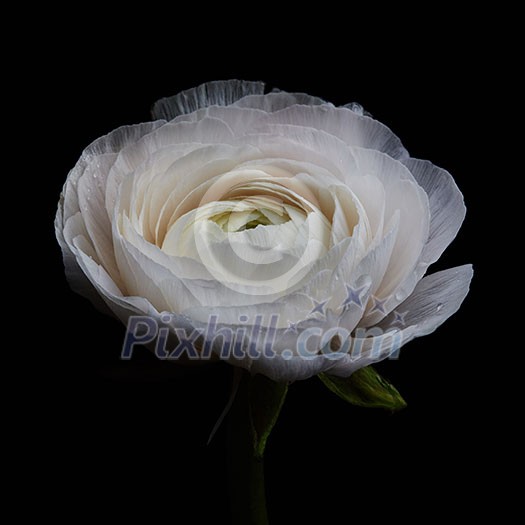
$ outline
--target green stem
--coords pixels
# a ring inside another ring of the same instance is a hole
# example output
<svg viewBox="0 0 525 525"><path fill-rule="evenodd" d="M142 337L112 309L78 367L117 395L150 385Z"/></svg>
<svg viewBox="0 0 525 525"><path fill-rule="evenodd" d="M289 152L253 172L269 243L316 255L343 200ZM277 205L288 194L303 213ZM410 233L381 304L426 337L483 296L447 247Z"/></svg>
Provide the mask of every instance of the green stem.
<svg viewBox="0 0 525 525"><path fill-rule="evenodd" d="M244 373L239 385L236 397L230 412L229 419L228 453L229 465L229 484L233 523L235 525L269 525L266 506L263 457L257 457L254 448L254 443L256 438L252 422L250 403L250 388L251 378L249 373Z"/></svg>

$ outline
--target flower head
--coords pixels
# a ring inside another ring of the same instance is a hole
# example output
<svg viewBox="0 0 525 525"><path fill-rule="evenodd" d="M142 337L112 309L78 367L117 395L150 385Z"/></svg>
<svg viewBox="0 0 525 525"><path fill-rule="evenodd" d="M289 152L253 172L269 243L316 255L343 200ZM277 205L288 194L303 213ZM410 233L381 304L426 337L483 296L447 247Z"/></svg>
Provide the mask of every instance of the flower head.
<svg viewBox="0 0 525 525"><path fill-rule="evenodd" d="M148 315L160 321L170 314L170 329L198 330L199 339L224 360L278 380L296 380L327 371L332 375L347 376L362 367L387 357L403 343L429 333L457 310L468 291L473 269L468 265L425 276L428 266L437 260L458 232L465 214L462 196L450 174L428 162L411 158L399 140L387 127L363 113L359 104L337 107L309 95L280 92L264 93L264 85L258 82L228 81L208 83L155 103L153 122L120 128L90 144L68 176L61 197L55 223L69 281L76 291L104 304L125 323L131 315ZM226 329L238 343L234 353L217 344L220 329ZM212 317L215 331L208 331Z"/></svg>

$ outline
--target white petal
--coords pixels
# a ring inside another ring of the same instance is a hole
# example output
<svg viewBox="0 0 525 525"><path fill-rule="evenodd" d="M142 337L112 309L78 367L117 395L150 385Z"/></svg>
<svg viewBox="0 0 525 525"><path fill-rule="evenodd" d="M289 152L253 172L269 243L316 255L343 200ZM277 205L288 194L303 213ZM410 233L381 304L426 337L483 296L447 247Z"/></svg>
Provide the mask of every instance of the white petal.
<svg viewBox="0 0 525 525"><path fill-rule="evenodd" d="M97 254L98 260L115 281L119 282L120 278L114 256L110 220L105 205L105 198L106 180L104 174L108 173L116 158L116 154L112 153L98 156L95 162L88 164L83 174L79 179L77 187L79 205L88 236Z"/></svg>
<svg viewBox="0 0 525 525"><path fill-rule="evenodd" d="M213 347L214 353L231 364L248 370L253 374L261 373L276 381L285 381L289 382L308 378L332 367L334 363L323 355L319 355L316 345L316 337L311 338L312 345L308 345L308 352L298 356L298 338L302 333L300 329L296 332L284 328L276 330L269 327L270 323L269 318L277 309L269 303L254 311L255 315L262 315L261 321L256 324L255 336L253 330L253 325L239 323L230 325L223 323L218 324L215 330L226 329L235 342L242 340L243 331L246 336L238 351L242 350L242 355L232 353L232 347L224 346L222 337L213 337L213 332L206 338L215 343ZM302 326L318 328L322 333L324 320L313 320ZM196 326L206 331L207 321L203 323L195 322ZM240 316L245 314L244 309L240 309L235 312ZM211 316L217 313L211 310Z"/></svg>
<svg viewBox="0 0 525 525"><path fill-rule="evenodd" d="M125 175L134 171L140 166L145 164L149 166L155 161L154 157L161 149L163 156L168 150L173 152L173 162L179 155L179 151L191 150L204 144L227 143L232 142L233 134L231 128L223 120L212 117L205 117L196 122L170 122L156 129L139 140L122 149L115 164L115 169Z"/></svg>
<svg viewBox="0 0 525 525"><path fill-rule="evenodd" d="M407 178L414 180L409 171L400 164L389 165L387 161L393 161L387 156L379 153L350 147L338 138L322 131L291 125L269 125L261 127L263 134L250 134L240 138L239 142L256 146L267 158L263 161L253 161L279 166L288 170L306 182L312 191L316 192L317 199L324 202L321 207L327 217L331 217L333 213L333 203L323 198L323 193L330 184L343 183L350 188L361 203L366 213L372 233L378 243L383 233L385 201L385 187L383 181L367 173L367 167L361 158L359 167L353 152L360 151L360 158L368 153L374 156L374 164L384 163L379 169L374 169L373 173L384 170L388 185L396 184L399 179ZM301 172L309 173L310 177ZM252 163L245 163L246 167Z"/></svg>
<svg viewBox="0 0 525 525"><path fill-rule="evenodd" d="M124 237L115 235L115 251L121 274L125 276L129 295L135 295L146 298L158 311L180 312L201 305L201 301L193 294L186 280L173 273L170 268L149 257L138 249ZM132 228L124 217L123 224L125 236L129 236Z"/></svg>
<svg viewBox="0 0 525 525"><path fill-rule="evenodd" d="M303 93L289 93L280 91L266 94L267 95L250 95L242 98L233 104L234 106L246 108L258 109L267 112L274 112L288 107L294 105L317 105L326 104L325 100Z"/></svg>
<svg viewBox="0 0 525 525"><path fill-rule="evenodd" d="M348 186L357 197L366 211L372 233L377 243L383 234L385 202L385 181L389 186L401 179L415 180L401 164L390 164L391 160L388 156L376 152L350 147L340 139L323 131L291 125L270 124L260 127L262 134L248 134L238 141L256 146L276 165L284 166L295 174L299 170L290 168L291 164L314 176L310 187L317 187L319 192L330 184L341 182ZM371 170L367 166L372 162L380 166ZM365 162L362 157L368 154L373 158ZM383 173L382 179L369 173ZM359 166L354 153L359 152ZM297 161L293 164L282 160L284 159ZM317 194L318 200L323 199ZM331 217L331 212L325 214Z"/></svg>
<svg viewBox="0 0 525 525"><path fill-rule="evenodd" d="M193 112L199 109L214 105L227 106L248 95L264 93L264 83L236 80L229 80L227 81L215 81L202 84L200 86L181 92L176 95L158 100L153 106L152 113L154 119L160 119L171 120L179 115Z"/></svg>
<svg viewBox="0 0 525 525"><path fill-rule="evenodd" d="M84 277L88 279L92 288L88 290L84 289L81 293L95 291L94 295L86 295L97 307L101 298L105 304L122 322L126 323L129 315L154 315L159 314L146 299L139 297L125 297L103 267L98 264L95 258L96 254L89 240L81 232L83 228L79 215L69 218L64 231L64 235L68 248L74 258L74 265L78 265Z"/></svg>
<svg viewBox="0 0 525 525"><path fill-rule="evenodd" d="M262 151L266 157L281 158L305 162L324 168L337 180L342 180L343 173L355 171L355 161L347 144L340 139L323 131L294 125L274 124L258 124L256 129L237 138L238 143L254 145Z"/></svg>
<svg viewBox="0 0 525 525"><path fill-rule="evenodd" d="M347 185L352 191L359 203L361 208L366 214L366 218L368 222L370 235L374 245L380 242L384 234L389 230L385 228L385 215L387 195L387 191L382 181L375 176L367 174L352 175L351 171L346 173L345 180Z"/></svg>
<svg viewBox="0 0 525 525"><path fill-rule="evenodd" d="M254 130L259 125L267 113L260 110L249 108L243 108L235 106L210 106L188 114L181 115L174 119L171 123L186 122L196 122L208 117L216 118L221 120L227 124L233 132L236 137L240 137L249 132Z"/></svg>
<svg viewBox="0 0 525 525"><path fill-rule="evenodd" d="M130 144L134 144L147 134L166 124L165 120L156 120L156 121L132 125L121 126L113 131L95 141L85 150L84 154L97 155L108 153L117 153Z"/></svg>
<svg viewBox="0 0 525 525"><path fill-rule="evenodd" d="M176 124L168 124L150 134L138 143L124 149L119 156L108 176L108 188L106 194L106 206L109 211L113 209L119 187L124 177L131 173L137 173L138 193L142 201L148 202L157 189L157 184L153 184L154 177L162 177L164 172L169 169L170 165L203 146L197 143L208 144L219 144L231 142L233 135L227 124L216 118L206 118L198 122L183 122ZM192 141L193 145L180 147L179 142L186 143ZM151 234L148 228L144 228L144 233L148 238Z"/></svg>
<svg viewBox="0 0 525 525"><path fill-rule="evenodd" d="M230 326L241 326L241 317L247 321L242 326L252 326L259 317L262 323L268 325L272 316L276 317L274 325L277 329L288 328L290 322L297 323L305 321L307 315L312 309L312 302L310 298L302 294L291 294L286 301L259 302L258 304L246 304L241 306L225 305L221 305L211 306L207 304L186 310L182 313L200 323L206 323L213 316L216 318L218 323Z"/></svg>
<svg viewBox="0 0 525 525"><path fill-rule="evenodd" d="M409 158L403 162L410 170L417 182L428 194L430 209L430 228L428 241L424 247L421 259L426 265L437 261L446 248L455 237L464 219L466 211L462 195L451 175L446 171L427 161Z"/></svg>
<svg viewBox="0 0 525 525"><path fill-rule="evenodd" d="M180 122L172 121L163 126L154 133L149 136L155 140L155 148L159 148L182 143L199 143L203 144L230 143L233 137L233 134L229 124L222 119L209 116L207 116L195 122ZM153 149L150 145L149 150Z"/></svg>
<svg viewBox="0 0 525 525"><path fill-rule="evenodd" d="M99 294L79 265L76 258L76 252L72 247L72 239L78 235L87 235L87 233L79 212L68 220L69 225L68 229L75 228L68 236L66 240L64 225L62 221L62 207L59 203L58 211L55 220L55 229L56 237L61 248L62 252L66 278L73 291L89 299L96 308L107 313L107 309Z"/></svg>
<svg viewBox="0 0 525 525"><path fill-rule="evenodd" d="M468 292L473 273L472 265L466 265L442 271L426 276L419 282L414 291L408 299L399 305L396 309L400 314L406 314L404 325L416 327L415 337L426 335L432 332L459 309ZM379 325L386 330L395 325L395 315L391 314Z"/></svg>
<svg viewBox="0 0 525 525"><path fill-rule="evenodd" d="M125 325L131 315L147 315L154 318L159 318L159 312L144 297L128 296L122 296L103 267L96 264L93 260L86 256L78 245L78 261L83 270L89 278L108 307L118 319L119 318ZM81 239L77 238L75 244L79 245Z"/></svg>
<svg viewBox="0 0 525 525"><path fill-rule="evenodd" d="M396 212L389 223L390 228L378 244L369 250L356 266L355 273L356 277L368 275L371 279L371 283L370 293L375 294L380 286L389 267L393 251L397 238L399 232L400 214Z"/></svg>
<svg viewBox="0 0 525 525"><path fill-rule="evenodd" d="M371 241L370 228L366 212L357 198L348 186L339 185L328 188L333 196L335 207L332 219L332 246L350 236L354 236L362 249L368 247Z"/></svg>
<svg viewBox="0 0 525 525"><path fill-rule="evenodd" d="M211 274L207 271L205 267L193 259L187 259L183 257L173 257L166 254L157 246L145 240L139 232L134 227L130 227L125 232L119 230L113 233L114 238L119 238L122 233L123 242L130 243L142 254L158 264L169 270L173 275L183 279L201 279L206 280L211 278ZM124 223L116 222L121 230Z"/></svg>
<svg viewBox="0 0 525 525"><path fill-rule="evenodd" d="M150 224L155 224L155 239L157 244L161 244L168 228L182 215L199 205L204 193L204 189L215 176L226 173L235 167L238 163L256 156L258 152L252 147L233 147L225 145L216 145L200 148L179 159L163 174L155 178L151 185L149 194L145 200L148 211L148 219ZM193 190L202 185L202 193L196 194Z"/></svg>
<svg viewBox="0 0 525 525"><path fill-rule="evenodd" d="M352 337L350 349L346 355L339 359L333 361L333 366L329 371L330 375L342 377L349 377L357 370L386 359L397 352L400 347L413 338L414 327L410 327L403 330L393 330L389 332L383 332L379 329L373 328L369 329L365 334Z"/></svg>
<svg viewBox="0 0 525 525"><path fill-rule="evenodd" d="M119 153L126 150L129 145L133 151L137 143L141 143L141 140L147 135L162 127L167 123L161 120L155 122L136 125L137 126L126 126L119 128L100 140L105 139L104 144L106 144L110 153ZM106 181L106 207L110 215L112 213L118 186L121 180L112 181L112 173L113 169L108 173L102 174ZM144 151L138 146L135 156L129 161L135 166L147 159L142 153ZM115 162L118 165L120 161L118 156ZM132 170L131 166L126 172L126 173Z"/></svg>
<svg viewBox="0 0 525 525"><path fill-rule="evenodd" d="M64 186L55 221L55 227L57 238L62 249L67 278L74 290L90 299L96 306L100 306L100 301L86 277L83 277L73 248L71 244L74 237L70 232L67 239L64 230L69 219L76 216L68 227L69 231L74 226L77 231L76 235L82 235L91 245L94 257L105 264L115 280L119 281L119 276L114 263L110 239L101 231L106 229L108 222L101 210L104 200L108 167L115 158L118 151L127 145L134 143L146 134L162 126L165 122L159 121L135 126L124 126L98 139L85 149L81 157L69 174Z"/></svg>
<svg viewBox="0 0 525 525"><path fill-rule="evenodd" d="M128 144L134 143L146 134L156 129L164 124L164 121L159 121L131 126L123 126L96 140L85 149L76 165L69 173L63 188L64 199L63 206L63 222L80 210L78 202L77 187L78 181L83 174L87 166L97 162L97 158L102 155L117 153ZM107 173L101 172L100 174L102 183L107 177Z"/></svg>
<svg viewBox="0 0 525 525"><path fill-rule="evenodd" d="M361 148L354 148L353 151L359 172L365 175L370 175L381 181L384 187L385 195L385 202L384 219L386 228L390 228L389 222L396 213L400 213L398 233L388 268L382 283L377 292L378 297L385 298L392 294L399 292L399 288L414 271L419 261L422 249L428 237L430 215L427 195L417 183L404 165L379 152ZM404 300L413 289L417 279L407 291L403 289L404 296L399 300Z"/></svg>
<svg viewBox="0 0 525 525"><path fill-rule="evenodd" d="M346 377L352 374L355 370L387 358L392 352L416 337L427 335L431 333L459 309L468 292L473 273L472 265L464 265L427 276L420 281L411 296L392 313L376 328L380 333L375 337L368 337L362 351L356 356L348 355L343 359L337 361L335 366L330 370L330 374ZM399 321L399 314L404 321Z"/></svg>
<svg viewBox="0 0 525 525"><path fill-rule="evenodd" d="M237 266L237 259L232 257L232 248L241 254L247 248L246 244L235 245L227 241L224 245L214 244L212 252L218 261L209 257L203 258L204 265L198 260L189 260L183 257L168 256L157 247L144 240L135 230L125 216L117 222L125 236L121 238L118 231L114 233L116 254L122 273L127 276L134 294L141 289L146 296L159 310L166 307L156 296L159 289L173 311L179 312L194 305L220 306L224 304L235 305L251 305L276 298L274 289L263 292L265 271L271 270L258 264L253 270L253 275L249 276L251 284L228 283L221 271L222 261L227 260L227 266L224 270L237 275L249 272L250 268L241 260ZM291 268L300 261L296 255L281 253L281 263L274 265L280 276L284 272L283 268ZM148 274L147 279L152 281L156 289L147 289L142 282L147 277L139 277L145 270ZM194 246L191 253L198 258L202 255ZM225 236L224 232L216 227L219 236ZM293 272L293 277L299 278L297 272ZM184 236L179 236L180 242ZM253 233L255 229L247 231Z"/></svg>
<svg viewBox="0 0 525 525"><path fill-rule="evenodd" d="M193 227L186 224L185 217L176 222L166 238L163 249L186 250L182 255L192 257L204 264L216 279L238 291L247 290L253 301L262 302L254 296L261 295L281 295L302 280L313 264L325 254L329 234L323 220L318 220L316 213L311 213L299 229L291 222L281 225L261 227L246 231L229 233L222 231L213 221L196 221ZM189 215L188 221L193 224L193 218ZM221 304L220 296L214 304Z"/></svg>
<svg viewBox="0 0 525 525"><path fill-rule="evenodd" d="M252 360L250 370L252 374L262 374L277 382L293 382L299 380L305 380L329 369L333 366L333 362L322 356L316 356L311 359L306 360L299 356L293 356L289 359L284 359L280 354L271 359L258 359ZM231 359L229 364L235 364Z"/></svg>
<svg viewBox="0 0 525 525"><path fill-rule="evenodd" d="M195 125L175 126L170 123L165 125L145 136L138 142L122 149L108 175L106 206L110 214L114 206L119 185L126 175L136 172L140 174L138 184L140 188L149 187L154 176L166 170L171 163L195 150L202 147L202 143L228 141L231 133L227 125L214 118L209 128ZM200 141L195 141L198 137ZM143 196L143 191L139 194Z"/></svg>
<svg viewBox="0 0 525 525"><path fill-rule="evenodd" d="M373 149L387 154L396 159L403 159L408 158L408 154L398 138L384 125L369 117L361 116L346 108L337 108L327 105L319 106L294 106L269 114L265 121L269 124L289 124L312 128L324 131L341 139L348 145Z"/></svg>

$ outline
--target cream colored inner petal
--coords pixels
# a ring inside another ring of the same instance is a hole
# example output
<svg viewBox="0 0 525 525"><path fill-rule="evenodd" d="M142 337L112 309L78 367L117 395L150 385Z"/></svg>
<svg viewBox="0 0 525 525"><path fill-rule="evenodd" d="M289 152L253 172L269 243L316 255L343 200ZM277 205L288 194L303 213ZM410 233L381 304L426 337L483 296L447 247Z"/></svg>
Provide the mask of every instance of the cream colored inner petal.
<svg viewBox="0 0 525 525"><path fill-rule="evenodd" d="M180 217L189 211L213 201L223 200L229 197L233 197L232 190L248 192L252 195L260 193L261 188L247 188L242 185L253 184L258 181L269 180L279 184L278 197L282 198L282 187L287 188L296 194L302 196L304 202L312 202L317 205L315 197L304 184L293 180L294 174L274 166L265 166L260 168L256 165L249 168L237 168L222 174L209 178L197 186L182 199L176 195L174 190L166 202L159 217L157 225L157 242L160 246L166 233ZM263 193L268 193L268 189L262 188Z"/></svg>
<svg viewBox="0 0 525 525"><path fill-rule="evenodd" d="M221 177L221 192L212 187L202 198L199 205L179 217L170 225L160 247L168 255L194 258L207 267L217 280L244 287L257 285L265 288L262 294L282 292L294 285L304 276L312 264L326 254L330 246L331 224L316 205L294 191L290 187L301 187L296 183L291 185L286 177L272 177L266 173L266 178L255 169ZM222 196L220 200L208 201L209 195Z"/></svg>
<svg viewBox="0 0 525 525"><path fill-rule="evenodd" d="M216 229L207 225L208 234L213 233L217 240L223 241L230 234L242 232L263 227L284 225L288 223L294 227L296 236L285 241L281 238L274 238L274 246L282 249L291 248L297 241L300 229L304 224L310 214L316 215L318 223L322 224L322 234L315 237L328 248L331 227L329 222L316 206L282 184L282 179L271 178L255 180L251 179L247 182L242 182L231 185L232 182L237 182L240 178L235 177L222 177L228 179L228 183L222 182L222 199L209 201L209 194L218 195L217 190L210 189L201 200L201 204L182 216L171 220L161 247L165 252L174 255L182 255L181 250L194 252L188 248L192 242L189 237L197 235L196 226L200 235L202 223L213 222L225 236L221 236ZM256 174L261 178L261 172L242 173L244 180Z"/></svg>
<svg viewBox="0 0 525 525"><path fill-rule="evenodd" d="M359 253L369 245L373 236L366 212L356 194L343 185L324 167L305 161L266 157L253 145L239 146L217 145L192 151L172 162L168 152L163 150L151 164L145 163L142 170L129 175L121 187L119 213L127 216L134 231L168 260L192 260L215 281L238 292L265 295L284 293L299 285L315 263L320 262L330 249L348 237L355 237L355 248ZM121 218L116 223L124 237Z"/></svg>
<svg viewBox="0 0 525 525"><path fill-rule="evenodd" d="M231 208L212 216L208 219L217 223L224 232L237 232L255 228L260 225L263 226L283 224L291 219L287 209L292 207L289 205L285 206L276 199L266 196L253 196L237 201L227 201ZM301 210L296 209L296 214L301 214Z"/></svg>

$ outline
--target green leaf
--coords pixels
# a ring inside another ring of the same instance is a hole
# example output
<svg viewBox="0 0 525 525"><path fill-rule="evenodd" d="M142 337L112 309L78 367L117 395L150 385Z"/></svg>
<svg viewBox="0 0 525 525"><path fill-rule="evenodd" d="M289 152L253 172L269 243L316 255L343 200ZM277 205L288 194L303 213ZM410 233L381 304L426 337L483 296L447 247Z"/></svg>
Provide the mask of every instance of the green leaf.
<svg viewBox="0 0 525 525"><path fill-rule="evenodd" d="M318 376L325 385L330 390L346 401L357 406L388 409L394 411L400 410L406 407L406 403L401 395L393 385L382 377L370 366L358 370L349 377L345 378L336 377L321 373Z"/></svg>
<svg viewBox="0 0 525 525"><path fill-rule="evenodd" d="M258 458L263 458L265 447L269 436L276 423L285 400L288 389L287 383L277 383L262 375L255 375L250 378L249 389L249 404L250 418L253 436L254 455Z"/></svg>

